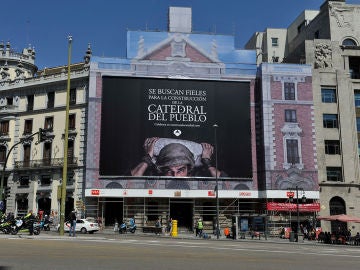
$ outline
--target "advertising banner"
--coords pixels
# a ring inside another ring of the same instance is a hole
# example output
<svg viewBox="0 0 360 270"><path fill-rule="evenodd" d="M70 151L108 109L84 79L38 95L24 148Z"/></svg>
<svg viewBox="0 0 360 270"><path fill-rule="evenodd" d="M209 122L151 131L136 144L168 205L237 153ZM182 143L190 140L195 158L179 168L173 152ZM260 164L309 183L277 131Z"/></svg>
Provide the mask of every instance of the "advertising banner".
<svg viewBox="0 0 360 270"><path fill-rule="evenodd" d="M284 203L268 202L267 205L267 210L274 211L297 212L297 204L293 203ZM299 212L319 212L320 210L320 203L312 203L304 204L302 203L298 205L299 207Z"/></svg>
<svg viewBox="0 0 360 270"><path fill-rule="evenodd" d="M208 177L213 178L218 170L218 177L232 180L252 178L252 162L250 116L250 86L248 82L235 82L167 79L112 77L103 77L101 128L100 161L100 173L101 177L117 176L148 177Z"/></svg>

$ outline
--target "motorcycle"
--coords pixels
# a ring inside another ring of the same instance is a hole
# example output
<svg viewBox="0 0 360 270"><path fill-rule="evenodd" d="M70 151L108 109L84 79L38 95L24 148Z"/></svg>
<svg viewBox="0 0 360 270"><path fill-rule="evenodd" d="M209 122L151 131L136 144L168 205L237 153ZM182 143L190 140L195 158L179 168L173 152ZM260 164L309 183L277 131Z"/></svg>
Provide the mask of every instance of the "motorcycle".
<svg viewBox="0 0 360 270"><path fill-rule="evenodd" d="M16 235L19 232L29 232L29 226L33 226L33 234L35 235L39 235L40 233L40 223L30 219L20 218L16 218L12 223L11 227L10 232L12 235Z"/></svg>
<svg viewBox="0 0 360 270"><path fill-rule="evenodd" d="M135 233L135 232L137 228L136 223L135 225L135 221L132 217L129 221L129 224L126 224L126 222L123 222L119 227L119 233L121 234L129 232L131 233Z"/></svg>
<svg viewBox="0 0 360 270"><path fill-rule="evenodd" d="M9 234L11 231L11 226L13 222L13 218L14 219L13 215L9 214L8 216L3 215L0 222L0 231L4 232L5 234Z"/></svg>

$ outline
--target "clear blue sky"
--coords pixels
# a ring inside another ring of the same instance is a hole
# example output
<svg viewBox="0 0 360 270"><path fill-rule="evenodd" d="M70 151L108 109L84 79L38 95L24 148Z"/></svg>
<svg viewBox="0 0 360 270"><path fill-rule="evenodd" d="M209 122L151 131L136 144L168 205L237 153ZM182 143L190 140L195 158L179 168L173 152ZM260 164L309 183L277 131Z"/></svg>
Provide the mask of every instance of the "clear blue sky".
<svg viewBox="0 0 360 270"><path fill-rule="evenodd" d="M73 35L71 63L81 62L89 42L93 51L93 55L100 56L118 57L122 58L126 57L126 30L154 30L167 31L168 13L169 6L192 7L192 24L194 32L204 33L208 32L235 36L235 48L242 48L254 32L263 30L267 27L276 28L286 28L303 10L308 9L318 10L325 0L253 0L249 1L239 0L106 0L99 1L91 0L64 0L60 1L44 0L27 1L23 0L15 0L1 6L1 14L0 41L10 41L12 48L19 52L30 44L36 49L36 65L40 68L67 65L68 46L67 35ZM350 4L360 4L360 0L346 0Z"/></svg>

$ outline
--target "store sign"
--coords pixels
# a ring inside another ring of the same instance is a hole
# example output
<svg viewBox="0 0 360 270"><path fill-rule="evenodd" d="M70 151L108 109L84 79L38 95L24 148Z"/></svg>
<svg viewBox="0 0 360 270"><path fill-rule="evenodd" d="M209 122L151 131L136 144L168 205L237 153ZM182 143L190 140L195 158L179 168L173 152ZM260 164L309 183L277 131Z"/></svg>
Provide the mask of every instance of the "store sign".
<svg viewBox="0 0 360 270"><path fill-rule="evenodd" d="M299 209L299 212L319 212L320 210L320 203L313 203L301 204L297 205L296 203L284 203L268 202L267 205L267 210L272 211L276 211L293 212L297 212L297 209ZM296 207L298 206L299 208Z"/></svg>
<svg viewBox="0 0 360 270"><path fill-rule="evenodd" d="M91 195L97 196L100 195L100 190L96 189L92 189L91 191Z"/></svg>
<svg viewBox="0 0 360 270"><path fill-rule="evenodd" d="M289 190L286 194L288 198L294 198L294 192L290 191Z"/></svg>

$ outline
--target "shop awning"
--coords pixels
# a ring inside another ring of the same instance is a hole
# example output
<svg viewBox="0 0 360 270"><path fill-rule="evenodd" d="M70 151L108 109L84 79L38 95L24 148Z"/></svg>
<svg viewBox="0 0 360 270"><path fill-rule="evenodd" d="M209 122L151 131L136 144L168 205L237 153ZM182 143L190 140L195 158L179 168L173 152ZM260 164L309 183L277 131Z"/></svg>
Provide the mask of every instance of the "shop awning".
<svg viewBox="0 0 360 270"><path fill-rule="evenodd" d="M337 215L321 216L317 217L318 220L333 221L350 222L360 223L360 218L352 216L351 216L344 214L341 214Z"/></svg>

